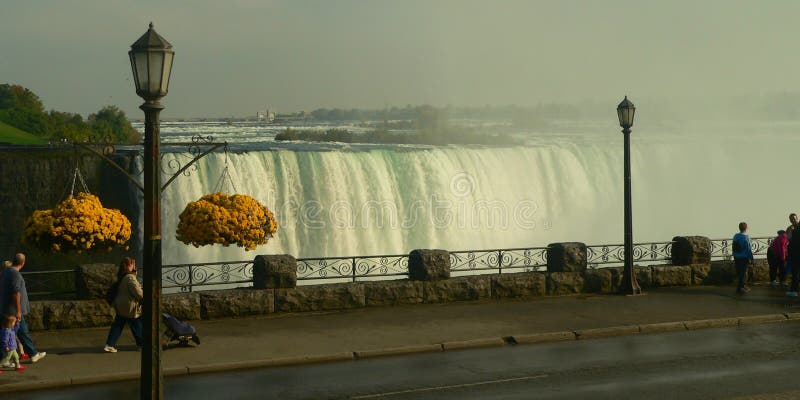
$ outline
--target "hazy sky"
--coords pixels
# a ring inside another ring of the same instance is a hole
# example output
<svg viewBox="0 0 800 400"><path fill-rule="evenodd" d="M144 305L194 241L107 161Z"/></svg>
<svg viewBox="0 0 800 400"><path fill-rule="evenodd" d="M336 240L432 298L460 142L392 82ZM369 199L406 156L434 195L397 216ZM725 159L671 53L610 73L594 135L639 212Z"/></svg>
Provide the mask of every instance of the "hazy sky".
<svg viewBox="0 0 800 400"><path fill-rule="evenodd" d="M797 90L800 85L800 23L800 0L733 1L562 0L548 1L442 1L430 0L220 1L0 0L0 82L22 84L37 93L48 108L87 114L106 104L116 104L137 118L141 101L134 93L127 50L153 20L156 30L174 45L176 56L169 96L164 99L166 117L250 115L265 107L286 111L324 107L369 108L408 104L461 105L509 104L532 105L542 102L609 101L612 109L625 93L637 101L648 98L721 97Z"/></svg>

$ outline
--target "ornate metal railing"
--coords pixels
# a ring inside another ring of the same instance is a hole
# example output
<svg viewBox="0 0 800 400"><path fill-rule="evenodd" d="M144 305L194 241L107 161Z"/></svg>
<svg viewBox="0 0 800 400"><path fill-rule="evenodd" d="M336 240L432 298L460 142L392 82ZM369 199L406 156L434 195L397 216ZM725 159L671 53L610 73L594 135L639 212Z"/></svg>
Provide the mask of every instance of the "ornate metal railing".
<svg viewBox="0 0 800 400"><path fill-rule="evenodd" d="M530 248L523 248L479 250L454 251L450 252L451 274L455 276L473 273L480 273L480 271L497 271L497 273L510 272L527 272L539 270L547 265L547 247L532 247Z"/></svg>
<svg viewBox="0 0 800 400"><path fill-rule="evenodd" d="M612 245L593 245L587 246L587 263L590 268L597 268L603 266L620 265L624 264L624 244L616 244ZM638 243L633 244L633 259L635 263L655 263L671 261L671 254L673 242L668 242Z"/></svg>
<svg viewBox="0 0 800 400"><path fill-rule="evenodd" d="M328 280L338 280L347 279L355 282L359 280L369 280L373 278L382 279L400 279L408 276L408 254L396 255L359 256L349 257L305 258L297 259L297 281Z"/></svg>
<svg viewBox="0 0 800 400"><path fill-rule="evenodd" d="M732 257L731 239L711 239L711 258L719 260L730 260ZM774 238L770 237L751 237L751 249L754 255L764 255L765 257L768 248Z"/></svg>
<svg viewBox="0 0 800 400"><path fill-rule="evenodd" d="M209 288L209 287L225 285L229 287L240 286L252 286L253 272L253 261L233 261L229 262L201 263L169 265L162 266L162 289L173 289L177 288L182 292L192 292L198 287Z"/></svg>
<svg viewBox="0 0 800 400"><path fill-rule="evenodd" d="M73 267L73 269L21 272L24 278L30 300L61 299L67 299L74 298L76 294L76 290L75 279L76 271Z"/></svg>
<svg viewBox="0 0 800 400"><path fill-rule="evenodd" d="M297 259L297 278L301 285L326 282L385 280L408 278L409 254L390 255L312 258ZM253 261L220 262L167 265L162 266L162 280L165 291L189 292L199 290L252 286L253 276ZM454 251L450 252L451 276L471 275L486 273L508 273L538 271L545 270L547 263L547 247ZM75 297L75 269L23 272L30 297L36 299L69 299ZM624 244L587 246L587 262L590 268L607 267L624 264ZM634 262L650 264L657 263L670 264L673 242L634 243ZM711 258L717 260L731 258L731 239L711 239ZM750 243L755 256L764 256L773 238L769 237L752 237Z"/></svg>

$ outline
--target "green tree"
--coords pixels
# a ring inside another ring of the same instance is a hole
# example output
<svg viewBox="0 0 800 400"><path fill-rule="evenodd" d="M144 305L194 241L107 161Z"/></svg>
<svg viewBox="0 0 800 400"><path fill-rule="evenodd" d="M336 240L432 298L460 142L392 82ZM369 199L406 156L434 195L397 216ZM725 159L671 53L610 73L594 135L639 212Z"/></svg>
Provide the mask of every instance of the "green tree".
<svg viewBox="0 0 800 400"><path fill-rule="evenodd" d="M39 136L49 136L47 116L44 110L44 106L39 98L30 90L19 85L0 84L0 121L4 122L17 128Z"/></svg>
<svg viewBox="0 0 800 400"><path fill-rule="evenodd" d="M96 113L89 116L88 121L89 125L99 139L109 135L115 142L132 143L137 143L141 141L141 135L132 126L125 113L115 106L111 105L104 107Z"/></svg>
<svg viewBox="0 0 800 400"><path fill-rule="evenodd" d="M50 138L56 140L66 139L70 141L89 141L96 140L96 134L89 125L83 120L82 115L55 111L50 111L49 116L49 124L51 133Z"/></svg>

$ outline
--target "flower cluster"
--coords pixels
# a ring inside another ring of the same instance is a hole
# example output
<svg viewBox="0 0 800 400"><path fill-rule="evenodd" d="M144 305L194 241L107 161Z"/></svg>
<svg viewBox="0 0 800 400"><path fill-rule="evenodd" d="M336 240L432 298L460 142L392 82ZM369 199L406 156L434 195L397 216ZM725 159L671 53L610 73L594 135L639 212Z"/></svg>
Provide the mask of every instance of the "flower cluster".
<svg viewBox="0 0 800 400"><path fill-rule="evenodd" d="M34 246L44 250L50 250L58 252L102 250L110 251L115 245L125 245L131 237L131 223L119 210L103 208L99 198L87 193L79 193L57 204L55 208L50 210L37 210L27 218L24 224L22 239L23 243Z"/></svg>
<svg viewBox="0 0 800 400"><path fill-rule="evenodd" d="M253 198L247 195L235 194L214 193L203 196L200 200L189 203L180 215L176 233L176 238L186 244L191 244L197 247L205 245L220 244L227 246L235 244L248 250L253 250L259 245L265 244L277 231L277 222L272 212L266 207Z"/></svg>

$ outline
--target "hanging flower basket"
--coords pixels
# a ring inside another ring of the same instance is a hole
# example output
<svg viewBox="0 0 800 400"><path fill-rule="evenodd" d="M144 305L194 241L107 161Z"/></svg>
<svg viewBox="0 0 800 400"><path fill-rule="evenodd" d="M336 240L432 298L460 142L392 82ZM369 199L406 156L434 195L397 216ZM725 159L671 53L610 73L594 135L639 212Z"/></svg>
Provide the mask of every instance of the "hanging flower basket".
<svg viewBox="0 0 800 400"><path fill-rule="evenodd" d="M265 244L277 231L277 222L272 212L266 207L250 196L239 194L230 195L218 192L206 195L194 202L190 202L179 216L179 223L176 230L176 238L186 244L191 244L197 247L206 245L219 244L226 246L234 244L247 250L253 250L259 245Z"/></svg>
<svg viewBox="0 0 800 400"><path fill-rule="evenodd" d="M103 208L98 197L90 194L81 192L76 195L71 195L65 200L56 205L54 209L46 210L37 210L25 220L23 231L22 242L27 245L31 245L41 249L59 252L67 252L74 251L79 253L92 250L109 251L115 246L123 246L129 241L131 234L131 223L119 210Z"/></svg>

